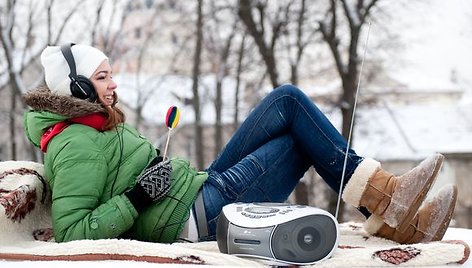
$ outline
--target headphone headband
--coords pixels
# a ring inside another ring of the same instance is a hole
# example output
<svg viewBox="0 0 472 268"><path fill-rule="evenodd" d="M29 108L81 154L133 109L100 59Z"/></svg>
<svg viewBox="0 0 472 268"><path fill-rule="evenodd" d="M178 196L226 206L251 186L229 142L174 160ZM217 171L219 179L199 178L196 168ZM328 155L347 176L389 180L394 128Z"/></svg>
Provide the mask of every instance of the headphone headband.
<svg viewBox="0 0 472 268"><path fill-rule="evenodd" d="M76 44L73 43L66 43L60 47L62 53L65 59L68 64L70 70L70 74L68 75L71 79L77 80L76 64L71 49L72 46Z"/></svg>

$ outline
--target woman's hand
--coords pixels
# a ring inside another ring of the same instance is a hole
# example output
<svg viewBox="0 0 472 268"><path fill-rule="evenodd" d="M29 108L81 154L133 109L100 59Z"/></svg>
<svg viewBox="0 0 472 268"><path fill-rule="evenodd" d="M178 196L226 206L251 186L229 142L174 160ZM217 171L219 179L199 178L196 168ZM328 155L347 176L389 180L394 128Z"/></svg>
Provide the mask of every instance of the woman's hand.
<svg viewBox="0 0 472 268"><path fill-rule="evenodd" d="M170 160L160 161L155 161L153 160L138 178L138 183L154 202L161 199L166 195L170 189L171 183L171 178L172 168ZM154 158L158 160L162 159Z"/></svg>
<svg viewBox="0 0 472 268"><path fill-rule="evenodd" d="M125 194L134 206L138 212L148 206L152 203L161 199L167 195L171 187L171 180L172 166L169 159L162 161L162 157L156 157L143 171L138 177L136 185L129 191L125 193Z"/></svg>

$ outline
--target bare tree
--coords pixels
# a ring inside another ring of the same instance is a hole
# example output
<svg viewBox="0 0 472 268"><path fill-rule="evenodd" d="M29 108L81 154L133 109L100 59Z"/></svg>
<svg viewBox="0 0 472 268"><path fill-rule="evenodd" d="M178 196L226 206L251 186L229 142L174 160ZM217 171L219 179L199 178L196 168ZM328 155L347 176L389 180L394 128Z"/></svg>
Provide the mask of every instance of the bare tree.
<svg viewBox="0 0 472 268"><path fill-rule="evenodd" d="M92 46L96 46L97 38L97 28L101 26L99 22L100 22L101 16L103 9L105 1L106 0L100 0L98 3L95 14L95 19L93 25L92 23L91 40L91 44Z"/></svg>
<svg viewBox="0 0 472 268"><path fill-rule="evenodd" d="M215 123L214 127L215 131L214 136L215 143L214 150L214 156L218 155L223 146L223 123L222 119L223 99L223 85L224 79L229 75L230 63L231 48L236 35L240 32L242 32L238 26L238 22L234 6L229 5L225 2L218 4L211 1L209 10L210 16L206 25L205 30L207 36L205 44L209 55L208 59L213 67L212 70L215 74L215 95L214 99L215 115Z"/></svg>
<svg viewBox="0 0 472 268"><path fill-rule="evenodd" d="M222 90L223 81L226 76L228 72L228 68L227 63L231 47L232 42L234 35L233 31L228 38L226 43L223 49L220 60L220 65L218 69L215 90L216 90L215 107L216 114L215 127L215 155L217 155L223 146L223 140L222 129L223 125L222 118L222 110L223 106L222 95Z"/></svg>
<svg viewBox="0 0 472 268"><path fill-rule="evenodd" d="M239 0L240 9L239 13L242 20L245 24L248 32L253 38L259 49L260 54L263 59L273 87L277 87L281 80L278 73L279 66L283 61L276 62L276 59L283 58L275 54L281 54L285 50L287 51L290 68L290 79L291 83L297 85L299 81L299 67L307 47L312 44L317 30L308 24L308 20L313 14L308 14L307 4L305 0L271 3L271 8L268 1L251 1ZM298 203L308 203L306 185L302 182L297 185L295 197ZM270 25L272 30L270 34L271 37L269 42L265 41L270 38L268 37L265 29L266 25ZM270 14L267 10L276 6L276 11L275 15ZM275 47L277 43L281 43L278 49ZM268 19L272 16L275 18ZM256 24L256 16L258 19Z"/></svg>
<svg viewBox="0 0 472 268"><path fill-rule="evenodd" d="M324 40L328 45L336 65L336 69L342 81L343 92L341 100L341 109L343 117L342 128L342 133L344 137L348 137L350 127L354 103L355 93L357 86L359 71L361 60L359 56L359 39L362 28L365 24L373 7L376 5L379 0L357 0L355 5L351 1L343 0L340 1L330 0L330 7L324 20L319 23L319 28L322 34ZM341 35L347 32L342 32L342 26L340 25L343 21L347 21L348 25L349 42L345 47L340 43ZM339 1L341 3L342 13L338 13ZM348 55L345 57L342 55Z"/></svg>
<svg viewBox="0 0 472 268"><path fill-rule="evenodd" d="M309 18L315 15L310 13L309 6L315 4L311 1L307 3L306 0L301 0L293 2L298 5L294 5L293 10L293 28L287 29L286 34L284 34L285 39L287 39L287 43L286 48L289 55L288 59L290 66L290 82L295 85L298 85L299 81L299 67L302 61L305 52L308 46L314 43L317 30L310 26Z"/></svg>
<svg viewBox="0 0 472 268"><path fill-rule="evenodd" d="M16 9L23 4L18 1L7 1L6 6L1 10L2 18L0 21L0 39L6 61L8 77L6 86L11 89L10 96L9 123L10 143L10 158L13 160L17 159L17 138L23 135L17 135L17 127L16 119L21 112L17 106L20 102L23 108L25 107L19 96L26 91L29 86L25 85L25 81L22 75L24 72L38 56L47 43L41 44L42 40L38 40L36 30L40 9L40 2L29 1L26 17L26 24L23 17L19 18ZM47 40L49 41L52 35L49 23L47 26ZM47 10L50 10L53 0L47 4ZM66 25L70 18L66 18L62 25ZM32 85L39 83L40 80L35 80ZM63 32L59 31L58 36ZM40 44L38 49L38 43Z"/></svg>
<svg viewBox="0 0 472 268"><path fill-rule="evenodd" d="M10 155L12 160L16 160L16 136L15 119L15 115L17 104L16 97L19 91L20 93L24 87L24 85L19 73L15 67L13 51L14 51L14 45L13 28L15 24L15 14L14 10L15 6L15 2L11 1L8 1L6 8L5 20L0 20L0 39L2 43L7 64L8 74L8 78L10 82L11 89L10 98L9 127L11 140Z"/></svg>
<svg viewBox="0 0 472 268"><path fill-rule="evenodd" d="M353 110L361 60L359 56L359 38L363 27L372 10L380 0L358 0L354 1L340 0L330 0L329 8L324 19L319 22L319 29L322 34L324 40L328 45L335 63L337 71L341 79L343 91L341 99L342 125L342 135L347 138L349 135L350 126L355 123L351 121ZM331 196L328 207L330 211L334 211L337 201L336 196ZM347 44L342 44L340 41L343 34L349 34ZM341 206L339 217L342 220L342 216L343 207ZM346 21L347 27L341 24ZM338 8L342 8L340 13Z"/></svg>
<svg viewBox="0 0 472 268"><path fill-rule="evenodd" d="M253 38L259 50L261 56L266 66L266 69L270 79L271 83L274 88L279 86L279 76L275 54L275 48L287 22L288 12L293 1L289 1L286 5L280 5L271 23L271 32L269 37L266 31L266 24L269 24L266 20L266 9L269 1L258 0L260 1L243 0L239 0L239 15L241 19L246 26L248 32ZM254 16L253 9L257 12L259 20L257 22Z"/></svg>
<svg viewBox="0 0 472 268"><path fill-rule="evenodd" d="M196 35L195 44L192 75L192 89L193 97L192 102L194 110L195 116L195 130L194 128L195 136L195 146L196 164L197 168L202 169L204 168L204 163L203 130L201 122L201 104L199 94L199 86L200 66L202 49L203 31L203 14L202 10L203 6L203 0L198 0L197 13Z"/></svg>
<svg viewBox="0 0 472 268"><path fill-rule="evenodd" d="M5 84L0 85L0 90L6 89L10 89L9 121L8 128L10 136L8 140L9 154L8 159L17 159L20 148L18 146L18 139L24 138L24 135L19 135L18 131L21 127L18 118L21 117L26 106L21 100L20 95L28 89L35 87L44 81L42 73L37 63L40 54L47 45L54 45L59 41L74 15L80 6L84 4L82 0L69 5L65 12L61 12L60 18L53 10L57 5L55 0L41 1L19 1L6 1L0 5L0 26L2 50L1 51L5 59L4 64L5 70L4 75L0 71L0 77L5 75L7 79L1 79ZM23 140L25 144L29 145L31 158L35 160L39 160L39 155L33 146ZM25 75L27 70L28 76Z"/></svg>
<svg viewBox="0 0 472 268"><path fill-rule="evenodd" d="M121 45L124 37L123 32L124 25L127 14L123 9L123 7L129 4L132 0L123 0L123 2L117 1L112 1L112 5L111 16L109 17L107 22L105 22L99 26L94 26L95 34L92 34L92 41L95 42L98 40L102 41L101 46L105 54L109 56L112 61L117 61L127 50ZM115 23L119 24L119 30L117 31L112 30Z"/></svg>
<svg viewBox="0 0 472 268"><path fill-rule="evenodd" d="M242 36L237 54L238 57L235 77L236 81L234 99L234 108L233 127L234 132L239 126L239 103L241 88L241 76L243 69L243 61L245 54L246 39L246 35L245 32Z"/></svg>
<svg viewBox="0 0 472 268"><path fill-rule="evenodd" d="M319 3L311 1L307 3L306 0L293 1L293 2L289 9L290 18L287 23L286 28L282 35L284 41L283 49L286 49L288 56L288 62L290 66L290 82L294 85L299 85L299 69L306 50L308 46L314 43L316 34L318 30L311 26L309 19L310 18L315 16L309 7ZM299 204L310 204L309 190L307 185L311 185L309 181L300 181L295 188L293 197L295 202Z"/></svg>
<svg viewBox="0 0 472 268"><path fill-rule="evenodd" d="M149 83L146 78L145 81L141 81L141 77L145 72L143 71L145 60L148 56L148 48L150 44L154 41L154 38L158 32L155 29L155 21L159 14L159 9L155 7L152 13L149 17L144 19L143 26L139 28L142 33L144 39L141 43L139 47L135 49L131 49L130 53L133 53L133 58L136 58L136 70L134 70L136 76L135 85L135 89L137 93L137 96L134 110L136 115L134 124L138 129L141 125L143 116L142 117L144 107L150 98L150 95L154 93L154 92L145 86Z"/></svg>
<svg viewBox="0 0 472 268"><path fill-rule="evenodd" d="M54 45L58 43L70 21L75 13L79 10L80 6L84 4L84 3L80 1L75 3L68 11L64 17L56 20L61 21L61 23L51 22L55 17L52 11L52 9L55 3L55 0L49 0L46 7L47 17L46 16L47 24L47 40L45 45L43 48L47 45ZM59 28L54 38L53 29L53 24L60 27ZM41 49L36 56L43 50ZM32 57L35 58L37 57Z"/></svg>

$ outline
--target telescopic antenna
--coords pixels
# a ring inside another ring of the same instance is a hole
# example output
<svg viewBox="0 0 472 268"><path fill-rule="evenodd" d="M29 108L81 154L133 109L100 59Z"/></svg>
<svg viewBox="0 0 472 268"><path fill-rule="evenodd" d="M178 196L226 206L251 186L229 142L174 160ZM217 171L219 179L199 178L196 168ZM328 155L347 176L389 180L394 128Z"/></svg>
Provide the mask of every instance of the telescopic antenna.
<svg viewBox="0 0 472 268"><path fill-rule="evenodd" d="M352 133L354 120L356 111L357 104L358 94L360 87L364 64L367 48L370 33L371 23L370 21L368 25L368 30L365 42L363 54L360 71L359 72L358 82L354 101L353 111L350 123L350 128L348 137L347 144L343 166L341 181L339 190L338 195L337 205L336 206L335 217L338 221L338 215L341 198L344 181L347 163L347 160L350 147Z"/></svg>

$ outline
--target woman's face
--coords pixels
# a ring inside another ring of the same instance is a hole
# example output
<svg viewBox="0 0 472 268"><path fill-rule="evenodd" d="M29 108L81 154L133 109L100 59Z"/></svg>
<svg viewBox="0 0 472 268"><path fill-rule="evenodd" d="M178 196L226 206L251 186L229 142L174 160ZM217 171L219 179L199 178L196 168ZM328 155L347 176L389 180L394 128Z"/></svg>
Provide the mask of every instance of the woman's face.
<svg viewBox="0 0 472 268"><path fill-rule="evenodd" d="M108 61L109 60L104 60L98 67L92 75L90 79L96 90L98 98L103 105L107 106L111 106L114 102L114 91L117 87L117 85L112 79L112 69Z"/></svg>

